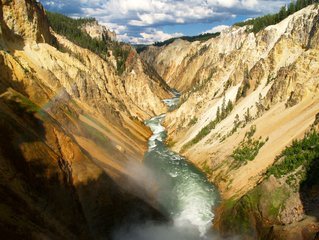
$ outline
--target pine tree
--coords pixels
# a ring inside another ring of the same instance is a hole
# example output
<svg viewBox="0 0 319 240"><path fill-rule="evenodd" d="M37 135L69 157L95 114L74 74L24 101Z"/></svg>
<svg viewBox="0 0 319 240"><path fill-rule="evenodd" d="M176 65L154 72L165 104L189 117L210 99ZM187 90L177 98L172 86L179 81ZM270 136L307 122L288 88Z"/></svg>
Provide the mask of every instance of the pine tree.
<svg viewBox="0 0 319 240"><path fill-rule="evenodd" d="M216 120L219 122L221 120L220 107L218 106L216 114Z"/></svg>
<svg viewBox="0 0 319 240"><path fill-rule="evenodd" d="M233 104L231 100L229 100L226 108L226 114L229 114L233 109Z"/></svg>
<svg viewBox="0 0 319 240"><path fill-rule="evenodd" d="M237 126L238 128L240 121L239 116L240 115L236 114L234 122L234 128L237 129Z"/></svg>
<svg viewBox="0 0 319 240"><path fill-rule="evenodd" d="M295 3L293 2L291 2L288 7L288 15L290 15L294 13L295 11Z"/></svg>
<svg viewBox="0 0 319 240"><path fill-rule="evenodd" d="M247 123L251 121L250 109L248 107L247 110L244 116L246 124Z"/></svg>
<svg viewBox="0 0 319 240"><path fill-rule="evenodd" d="M286 5L282 7L281 8L278 15L278 21L281 21L287 17L287 12Z"/></svg>

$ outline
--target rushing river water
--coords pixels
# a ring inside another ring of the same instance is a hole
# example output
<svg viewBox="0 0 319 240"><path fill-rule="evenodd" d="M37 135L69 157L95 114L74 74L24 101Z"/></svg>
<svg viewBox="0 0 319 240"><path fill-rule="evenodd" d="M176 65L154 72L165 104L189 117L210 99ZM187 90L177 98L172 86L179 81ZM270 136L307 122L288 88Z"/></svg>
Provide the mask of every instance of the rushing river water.
<svg viewBox="0 0 319 240"><path fill-rule="evenodd" d="M218 201L218 190L205 178L207 177L183 157L172 151L165 145L166 133L165 129L161 124L166 115L164 114L146 121L146 125L149 126L153 133L148 143L149 148L145 156L144 162L147 168L150 169L158 186L157 192L158 196L158 201L163 211L167 213L173 221L170 225L158 226L151 225L140 227L119 239L150 240L160 239L163 240L192 240L207 239L207 234L211 228L214 217L213 209ZM172 111L178 103L178 95L176 98L164 100Z"/></svg>
<svg viewBox="0 0 319 240"><path fill-rule="evenodd" d="M165 129L161 124L162 120L165 118L165 114L147 120L146 125L150 127L153 133L152 137L149 140L149 148L148 152L145 156L145 164L153 170L156 174L159 182L165 180L165 189L159 189L159 201L165 209L171 216L176 226L181 226L190 225L198 230L200 236L204 236L210 227L214 218L213 207L218 201L218 193L215 187L209 183L204 175L184 158L171 150L165 145L166 134ZM178 102L178 98L163 100L172 109Z"/></svg>

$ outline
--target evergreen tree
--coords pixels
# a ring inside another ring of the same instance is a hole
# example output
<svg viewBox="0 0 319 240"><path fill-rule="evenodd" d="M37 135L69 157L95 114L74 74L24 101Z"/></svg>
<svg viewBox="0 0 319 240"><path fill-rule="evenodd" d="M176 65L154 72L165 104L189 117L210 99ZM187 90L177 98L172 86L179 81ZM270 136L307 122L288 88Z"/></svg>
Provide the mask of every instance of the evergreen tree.
<svg viewBox="0 0 319 240"><path fill-rule="evenodd" d="M281 21L287 17L288 13L286 7L286 5L282 7L281 8L278 14L278 21Z"/></svg>
<svg viewBox="0 0 319 240"><path fill-rule="evenodd" d="M233 102L232 104L231 100L229 100L226 108L226 113L229 114L233 109Z"/></svg>
<svg viewBox="0 0 319 240"><path fill-rule="evenodd" d="M251 115L250 114L250 110L248 107L244 116L245 120L246 123L250 122L252 119Z"/></svg>
<svg viewBox="0 0 319 240"><path fill-rule="evenodd" d="M290 1L292 2L288 6L283 6L278 13L269 15L266 15L262 17L259 17L243 22L236 23L235 25L238 26L252 25L253 26L251 30L251 31L256 33L262 30L268 26L271 25L276 24L284 19L290 15L303 8L314 3L318 3L319 1L319 0L298 0L294 1Z"/></svg>
<svg viewBox="0 0 319 240"><path fill-rule="evenodd" d="M116 42L101 40L93 38L81 29L84 25L88 23L94 22L97 20L93 18L84 18L74 19L57 13L47 12L48 20L49 18L50 25L55 32L66 37L69 40L83 48L88 49L97 54L103 58L106 58L108 55L108 49L112 50L114 56L117 62L117 68L118 74L122 74L125 70L125 63L127 58L129 54L130 49L126 44Z"/></svg>
<svg viewBox="0 0 319 240"><path fill-rule="evenodd" d="M290 15L294 13L296 9L295 8L295 3L293 2L291 2L288 7L288 15Z"/></svg>
<svg viewBox="0 0 319 240"><path fill-rule="evenodd" d="M220 107L218 106L216 114L216 120L219 122L221 120Z"/></svg>
<svg viewBox="0 0 319 240"><path fill-rule="evenodd" d="M237 128L238 127L240 122L239 116L240 115L236 114L234 122L234 127Z"/></svg>

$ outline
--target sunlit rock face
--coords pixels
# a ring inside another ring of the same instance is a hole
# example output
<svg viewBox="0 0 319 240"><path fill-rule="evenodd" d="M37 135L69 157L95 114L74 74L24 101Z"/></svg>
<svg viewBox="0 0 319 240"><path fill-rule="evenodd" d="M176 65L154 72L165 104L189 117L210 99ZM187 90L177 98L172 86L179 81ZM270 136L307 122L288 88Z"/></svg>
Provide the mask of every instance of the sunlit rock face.
<svg viewBox="0 0 319 240"><path fill-rule="evenodd" d="M29 42L50 43L52 38L49 29L49 24L47 19L45 16L43 6L33 0L27 0L25 1L1 1L0 5L1 9L0 11L1 17L1 27L2 31L8 30L14 35L23 39L24 41Z"/></svg>
<svg viewBox="0 0 319 240"><path fill-rule="evenodd" d="M295 138L301 137L313 122L318 110L318 83L317 79L318 69L318 7L312 5L288 17L276 25L270 26L256 34L251 32L245 27L233 27L225 30L217 37L204 42L189 42L181 40L177 40L171 44L161 47L150 47L141 53L142 58L153 66L167 82L172 87L182 91L180 108L166 116L165 124L168 130L169 140L174 150L181 152L210 175L212 181L218 184L224 196L229 198L235 195L239 196L251 189L260 179L262 174L274 161L276 155ZM237 168L230 167L235 163L231 157L234 150L243 140L245 135L252 126L256 126L255 138L269 139L261 149L255 159ZM202 130L216 119L218 109L222 109L224 101L224 108L230 101L233 109L197 141L193 141Z"/></svg>
<svg viewBox="0 0 319 240"><path fill-rule="evenodd" d="M182 92L180 107L167 115L164 124L168 131L168 142L176 152L180 152L204 171L219 188L224 199L239 198L263 180L263 174L283 148L291 143L293 139L302 137L312 124L316 127L319 104L318 93L318 10L316 6L307 7L274 26L270 26L257 34L251 33L245 28L230 28L217 37L203 43L197 42L191 43L179 40L163 48L150 48L140 56L128 45L123 46L128 53L123 74L117 71L118 64L111 50L105 59L76 45L71 41L51 31L44 11L40 4L32 0L4 1L0 1L0 67L0 160L1 195L0 224L2 235L9 239L23 238L28 235L35 239L107 239L111 237L113 230L128 223L152 220L160 222L167 220L159 211L155 183L150 186L136 179L137 171L132 171L143 159L151 132L142 122L167 111L167 107L161 99L172 97L170 86ZM211 211L205 219L191 219L189 213L199 210L186 200L181 203L186 210L173 219L177 222L192 221L202 233L206 231L210 224L203 224L213 218ZM286 199L291 207L298 205L293 215L287 208L279 215L281 223L290 224L300 220L304 214L299 196L291 195L295 198ZM251 161L237 163L233 153L240 146L248 143L258 143L258 150ZM95 25L82 29L94 38L103 39L105 28ZM161 135L163 128L159 127L150 141L151 147L156 147L156 140L164 141ZM201 205L188 184L185 188L197 203ZM264 211L268 206L266 201L259 210ZM156 224L146 230L152 232ZM271 187L282 183L271 182ZM203 190L201 196L210 191ZM208 194L207 199L215 199ZM207 210L210 205L203 204Z"/></svg>
<svg viewBox="0 0 319 240"><path fill-rule="evenodd" d="M92 38L95 38L99 40L107 41L107 40L111 41L115 41L117 40L116 33L110 30L106 27L99 24L98 23L97 21L93 21L86 24L82 27L82 30L89 34Z"/></svg>
<svg viewBox="0 0 319 240"><path fill-rule="evenodd" d="M166 46L160 47L150 47L141 53L142 58L154 67L170 86L182 92L180 106L177 110L167 115L164 124L168 130L168 143L176 151L181 153L203 170L218 187L225 202L218 215L222 217L216 219L216 224L223 233L241 234L246 239L281 239L313 239L318 228L317 214L309 201L309 189L300 187L296 189L287 184L286 179L297 179L295 184L299 184L302 178L298 172L302 167L281 179L265 179L265 173L269 167L273 165L278 155L296 139L301 139L312 129L318 129L319 90L318 79L319 68L318 29L319 10L317 5L311 5L297 12L276 25L270 26L256 34L249 31L249 27L233 27L223 31L220 36L201 43L178 40ZM313 186L312 202L317 202L318 194L317 185ZM311 174L318 170L312 167Z"/></svg>
<svg viewBox="0 0 319 240"><path fill-rule="evenodd" d="M0 116L1 139L0 156L1 199L0 221L2 236L11 239L23 238L28 235L32 239L108 239L115 228L127 221L166 220L158 211L154 197L133 181L128 167L131 162L140 163L147 148L147 140L151 133L149 129L143 125L142 121L166 111L166 105L159 99L171 96L169 87L158 77L152 77L150 71L133 49L129 47L129 57L126 63L126 71L119 75L112 53L106 60L76 45L62 36L50 31L48 21L42 6L34 0L23 1L0 1Z"/></svg>

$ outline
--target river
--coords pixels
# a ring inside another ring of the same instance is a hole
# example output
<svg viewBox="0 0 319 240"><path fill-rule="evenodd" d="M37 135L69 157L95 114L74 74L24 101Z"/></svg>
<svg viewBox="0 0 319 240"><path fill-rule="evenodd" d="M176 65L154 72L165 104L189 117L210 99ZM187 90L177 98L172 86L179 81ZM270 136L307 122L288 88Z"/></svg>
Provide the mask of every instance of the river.
<svg viewBox="0 0 319 240"><path fill-rule="evenodd" d="M201 172L192 164L183 157L169 149L165 144L165 140L167 136L165 129L161 124L166 114L162 114L151 119L144 123L149 126L153 133L148 142L148 151L145 155L144 163L152 172L159 186L157 190L158 196L158 201L163 211L173 220L169 225L156 226L152 225L141 226L120 239L149 240L192 240L207 239L214 218L214 214L213 210L219 200L218 192L215 186L210 183L202 172ZM178 95L172 99L167 99L163 101L168 105L170 110L174 109L178 103Z"/></svg>

